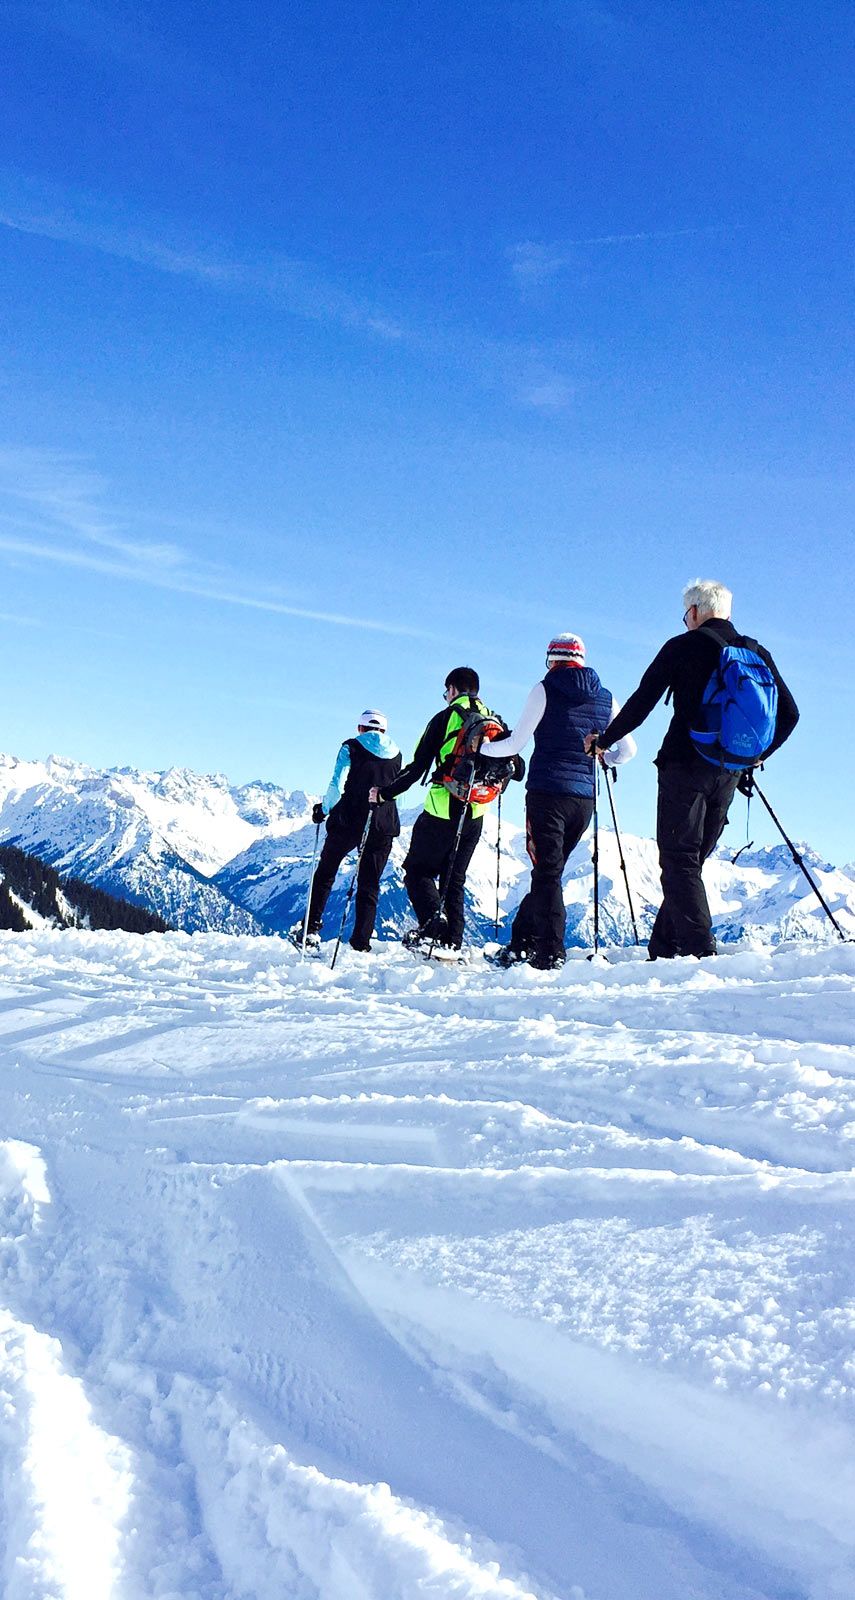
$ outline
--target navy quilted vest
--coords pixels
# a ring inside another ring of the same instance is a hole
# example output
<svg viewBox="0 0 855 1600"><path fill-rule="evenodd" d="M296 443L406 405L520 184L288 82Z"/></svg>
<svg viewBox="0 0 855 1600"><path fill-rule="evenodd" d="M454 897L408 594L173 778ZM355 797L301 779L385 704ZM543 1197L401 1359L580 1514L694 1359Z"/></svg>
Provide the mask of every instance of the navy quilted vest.
<svg viewBox="0 0 855 1600"><path fill-rule="evenodd" d="M549 671L543 681L546 695L546 708L534 736L534 750L528 771L527 788L534 791L565 795L593 796L593 761L584 752L583 738L593 730L603 731L611 720L612 694L601 685L597 672L590 668L557 667Z"/></svg>

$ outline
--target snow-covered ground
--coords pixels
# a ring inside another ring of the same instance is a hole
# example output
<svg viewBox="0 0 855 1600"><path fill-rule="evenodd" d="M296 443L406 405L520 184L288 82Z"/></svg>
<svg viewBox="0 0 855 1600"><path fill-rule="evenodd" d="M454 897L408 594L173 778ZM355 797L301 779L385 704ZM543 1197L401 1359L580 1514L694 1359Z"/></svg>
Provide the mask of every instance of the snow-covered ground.
<svg viewBox="0 0 855 1600"><path fill-rule="evenodd" d="M574 959L559 974L427 966L393 946L366 958L345 949L334 974L275 939L41 932L0 936L0 1190L3 1278L0 1409L3 1522L0 1563L3 1600L524 1600L851 1600L855 1592L855 1249L851 1226L855 1186L855 945L735 951L714 961L646 965L628 950L611 965Z"/></svg>

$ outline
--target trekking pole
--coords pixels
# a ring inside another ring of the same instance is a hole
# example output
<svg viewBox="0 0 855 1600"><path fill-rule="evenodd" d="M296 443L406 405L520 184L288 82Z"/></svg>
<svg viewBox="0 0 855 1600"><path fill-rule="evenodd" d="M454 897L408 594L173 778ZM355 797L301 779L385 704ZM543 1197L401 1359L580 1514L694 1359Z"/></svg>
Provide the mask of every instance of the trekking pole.
<svg viewBox="0 0 855 1600"><path fill-rule="evenodd" d="M494 925L495 938L498 938L499 925L500 897L501 851L501 806L502 794L500 789L498 796L497 806L496 885L496 909Z"/></svg>
<svg viewBox="0 0 855 1600"><path fill-rule="evenodd" d="M608 770L607 787L620 864L625 884L629 909L636 947L640 943L626 864L623 851L612 787L616 783L617 777L616 769L611 766ZM613 781L611 785L608 781L608 777Z"/></svg>
<svg viewBox="0 0 855 1600"><path fill-rule="evenodd" d="M356 864L348 889L331 963L331 971L335 967L351 902L357 882L362 857L373 819L373 809L370 807L358 846Z"/></svg>
<svg viewBox="0 0 855 1600"><path fill-rule="evenodd" d="M302 932L301 953L301 961L305 956L313 884L317 865L320 830L321 823L317 823L316 829L305 912Z"/></svg>
<svg viewBox="0 0 855 1600"><path fill-rule="evenodd" d="M458 823L452 848L450 855L437 909L430 919L435 924L442 918L450 886L452 874L462 835L464 825L468 815L471 794L475 781L474 760L472 766L472 773L465 802L462 803L461 815ZM428 952L428 959L431 959L436 940L435 933L431 940Z"/></svg>
<svg viewBox="0 0 855 1600"><path fill-rule="evenodd" d="M826 914L843 942L851 942L841 927L827 903L819 887L805 864L803 857L786 833L780 821L756 780L752 775L752 786L768 812L789 849L793 860L799 867L806 878Z"/></svg>
<svg viewBox="0 0 855 1600"><path fill-rule="evenodd" d="M593 754L594 758L594 771L593 850L592 854L593 870L594 916L594 956L598 953L599 947L599 854L598 831L598 801L599 767L598 747L594 746Z"/></svg>
<svg viewBox="0 0 855 1600"><path fill-rule="evenodd" d="M749 838L750 826L750 812L752 796L755 784L749 768L748 783L745 791L747 803L746 810L746 841L736 852L731 859L731 864L735 866L741 854L753 847L753 840Z"/></svg>

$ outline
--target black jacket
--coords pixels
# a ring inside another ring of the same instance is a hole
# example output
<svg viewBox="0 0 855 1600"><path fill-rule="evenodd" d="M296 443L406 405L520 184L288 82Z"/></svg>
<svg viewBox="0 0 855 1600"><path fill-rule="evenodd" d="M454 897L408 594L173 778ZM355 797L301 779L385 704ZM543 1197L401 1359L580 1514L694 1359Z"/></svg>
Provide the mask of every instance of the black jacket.
<svg viewBox="0 0 855 1600"><path fill-rule="evenodd" d="M691 763L698 759L688 731L697 726L704 692L721 653L713 635L725 643L739 643L743 637L728 619L711 619L701 628L672 637L663 646L644 674L638 687L609 726L600 734L599 743L604 749L633 731L645 720L669 689L673 697L673 716L656 759L656 765ZM779 748L794 730L799 718L799 711L770 654L764 647L757 645L757 652L771 669L778 689L778 703L775 735L767 755Z"/></svg>
<svg viewBox="0 0 855 1600"><path fill-rule="evenodd" d="M357 737L345 742L350 755L350 766L341 797L330 812L327 821L327 829L361 833L369 811L368 793L370 789L390 782L400 770L401 764L400 752L393 757L384 758L373 754L364 747ZM372 827L374 835L397 836L400 832L400 824L397 808L393 800L375 807Z"/></svg>
<svg viewBox="0 0 855 1600"><path fill-rule="evenodd" d="M411 762L404 766L397 778L381 787L381 797L383 801L394 799L420 780L425 779L439 760L441 750L447 736L447 729L452 707L445 707L429 721L417 745Z"/></svg>

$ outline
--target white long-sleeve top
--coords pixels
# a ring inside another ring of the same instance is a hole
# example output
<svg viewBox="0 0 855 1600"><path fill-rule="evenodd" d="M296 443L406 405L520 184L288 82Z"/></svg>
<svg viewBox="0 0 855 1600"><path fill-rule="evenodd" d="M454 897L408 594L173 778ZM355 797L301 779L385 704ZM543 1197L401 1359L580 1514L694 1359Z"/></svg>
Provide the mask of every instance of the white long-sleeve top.
<svg viewBox="0 0 855 1600"><path fill-rule="evenodd" d="M481 756L498 759L520 754L540 723L546 709L546 692L543 682L539 681L532 689L524 706L521 714L511 733L503 739L483 744L479 752ZM626 735L604 753L605 763L610 766L618 766L632 759L637 752L637 746L631 735ZM612 696L611 722L620 710L620 704Z"/></svg>

